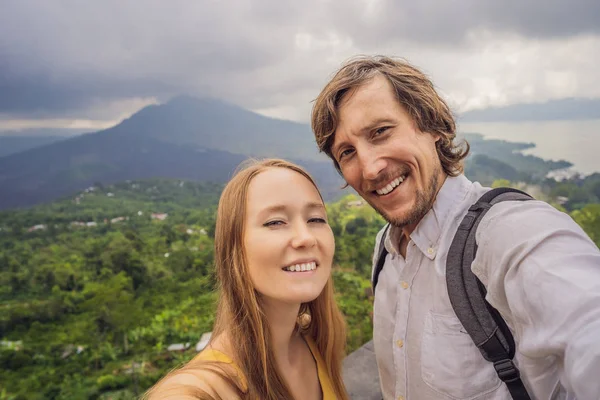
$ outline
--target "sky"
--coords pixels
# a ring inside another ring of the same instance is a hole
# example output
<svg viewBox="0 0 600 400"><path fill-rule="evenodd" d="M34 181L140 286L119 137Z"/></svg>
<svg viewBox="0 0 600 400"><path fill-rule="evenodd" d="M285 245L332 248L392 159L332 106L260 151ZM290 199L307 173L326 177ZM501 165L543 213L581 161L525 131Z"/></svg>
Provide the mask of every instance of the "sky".
<svg viewBox="0 0 600 400"><path fill-rule="evenodd" d="M33 128L71 128L95 130L113 125L146 105L163 102L179 94L215 97L273 117L308 122L313 99L340 65L353 56L382 54L406 59L426 72L456 112L513 104L538 102L571 97L600 98L600 0L312 0L292 1L270 0L52 0L0 0L0 131Z"/></svg>

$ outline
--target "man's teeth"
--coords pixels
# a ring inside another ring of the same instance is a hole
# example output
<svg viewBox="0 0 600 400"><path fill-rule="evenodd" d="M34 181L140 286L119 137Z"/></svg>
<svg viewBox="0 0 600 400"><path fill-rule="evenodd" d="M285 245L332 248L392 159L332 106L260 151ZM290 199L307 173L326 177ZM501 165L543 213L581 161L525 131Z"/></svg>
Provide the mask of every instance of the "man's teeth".
<svg viewBox="0 0 600 400"><path fill-rule="evenodd" d="M391 191L402 183L406 176L402 176L397 178L388 184L388 185L381 189L376 190L377 195L385 195L391 192Z"/></svg>
<svg viewBox="0 0 600 400"><path fill-rule="evenodd" d="M305 263L292 265L287 267L283 268L285 271L298 272L314 270L316 269L316 262L312 262L308 263Z"/></svg>

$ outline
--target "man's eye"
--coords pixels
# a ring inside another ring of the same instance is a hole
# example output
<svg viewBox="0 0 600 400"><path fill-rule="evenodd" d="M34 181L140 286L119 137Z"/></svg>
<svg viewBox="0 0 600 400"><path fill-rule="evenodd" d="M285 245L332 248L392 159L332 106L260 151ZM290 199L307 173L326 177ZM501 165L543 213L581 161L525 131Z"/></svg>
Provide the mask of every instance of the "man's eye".
<svg viewBox="0 0 600 400"><path fill-rule="evenodd" d="M352 152L354 150L350 149L346 149L342 151L341 151L339 155L339 158L340 160L345 157L349 156Z"/></svg>
<svg viewBox="0 0 600 400"><path fill-rule="evenodd" d="M388 126L378 128L374 133L374 136L378 136L386 132L390 127Z"/></svg>
<svg viewBox="0 0 600 400"><path fill-rule="evenodd" d="M274 221L269 221L263 224L263 226L267 227L272 226L283 225L284 223L284 221L280 220L272 220Z"/></svg>

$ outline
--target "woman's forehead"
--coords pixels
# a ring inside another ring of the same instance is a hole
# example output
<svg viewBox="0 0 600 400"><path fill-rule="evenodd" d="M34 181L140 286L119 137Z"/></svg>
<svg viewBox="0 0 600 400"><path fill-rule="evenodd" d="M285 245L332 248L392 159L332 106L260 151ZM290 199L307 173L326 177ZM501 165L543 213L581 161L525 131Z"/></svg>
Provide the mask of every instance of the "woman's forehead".
<svg viewBox="0 0 600 400"><path fill-rule="evenodd" d="M317 189L311 181L300 173L290 169L276 167L278 168L270 168L256 175L250 183L248 190L248 211L252 212L260 209L278 206L299 207L314 206L314 203L323 204L321 198Z"/></svg>

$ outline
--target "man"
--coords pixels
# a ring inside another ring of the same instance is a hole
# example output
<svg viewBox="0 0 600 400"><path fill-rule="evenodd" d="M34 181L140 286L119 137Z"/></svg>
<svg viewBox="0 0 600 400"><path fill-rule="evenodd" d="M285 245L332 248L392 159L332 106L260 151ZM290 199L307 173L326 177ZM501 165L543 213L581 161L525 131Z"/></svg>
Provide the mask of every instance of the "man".
<svg viewBox="0 0 600 400"><path fill-rule="evenodd" d="M457 317L450 302L445 277L447 254L458 225L471 205L489 189L468 180L462 173L462 162L470 150L455 143L455 122L447 105L436 92L432 83L422 72L405 62L385 57L365 57L351 60L341 68L319 95L313 107L312 125L319 148L327 154L347 182L391 224L389 231L381 231L376 239L376 248L385 232L384 244L388 253L375 291L374 314L374 344L384 399L511 399L507 386L498 378L493 364L485 360ZM569 217L542 201L505 201L492 206L477 229L478 251L470 268L487 289L486 300L501 314L513 333L516 344L515 362L529 396L534 399L600 399L600 253L597 247Z"/></svg>

